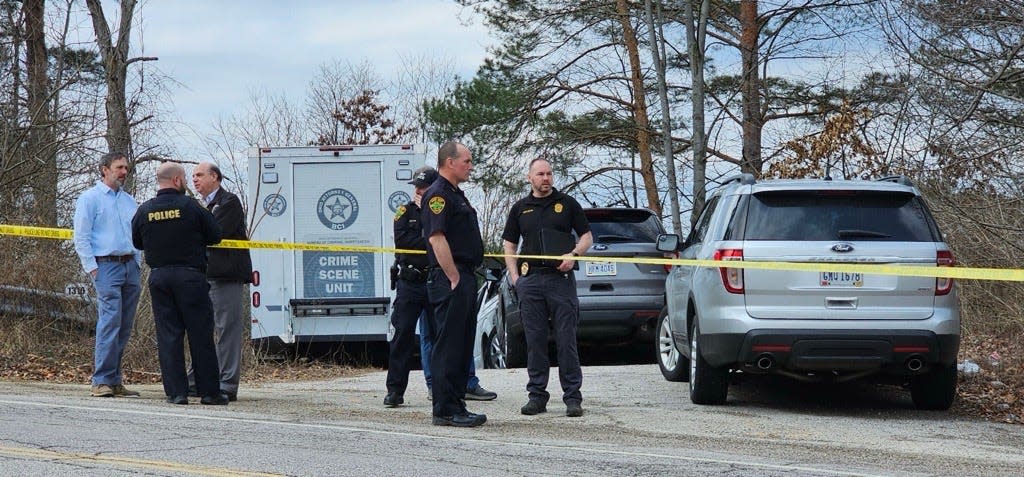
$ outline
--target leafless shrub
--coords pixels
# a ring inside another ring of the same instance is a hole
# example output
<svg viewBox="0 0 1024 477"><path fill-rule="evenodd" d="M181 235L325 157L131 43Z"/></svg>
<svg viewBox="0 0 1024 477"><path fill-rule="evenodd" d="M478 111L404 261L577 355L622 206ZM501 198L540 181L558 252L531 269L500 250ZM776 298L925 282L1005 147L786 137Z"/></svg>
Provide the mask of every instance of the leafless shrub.
<svg viewBox="0 0 1024 477"><path fill-rule="evenodd" d="M938 191L925 186L924 192L936 218L960 266L1003 268L1015 268L1024 262L1024 206L1020 197L988 193L957 193ZM982 280L963 280L958 283L963 310L963 329L966 334L996 336L1018 336L1024 329L1024 283Z"/></svg>

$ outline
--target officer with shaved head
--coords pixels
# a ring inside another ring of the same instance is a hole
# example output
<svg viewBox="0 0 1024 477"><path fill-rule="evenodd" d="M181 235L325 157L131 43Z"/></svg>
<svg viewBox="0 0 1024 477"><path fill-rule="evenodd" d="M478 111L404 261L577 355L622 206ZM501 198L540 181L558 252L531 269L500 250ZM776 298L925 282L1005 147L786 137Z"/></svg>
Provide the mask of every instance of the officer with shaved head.
<svg viewBox="0 0 1024 477"><path fill-rule="evenodd" d="M213 311L209 294L210 286L206 278L207 255L206 246L220 243L221 231L212 214L184 194L186 185L185 170L179 163L165 162L159 166L157 173L158 191L156 196L139 207L132 221L132 240L135 247L144 251L146 263L151 267L149 286L157 335L158 353L164 390L170 404L188 404L188 390L184 354L184 339L187 333L196 382L202 404L221 405L228 403L228 397L220 392L218 362L213 339Z"/></svg>

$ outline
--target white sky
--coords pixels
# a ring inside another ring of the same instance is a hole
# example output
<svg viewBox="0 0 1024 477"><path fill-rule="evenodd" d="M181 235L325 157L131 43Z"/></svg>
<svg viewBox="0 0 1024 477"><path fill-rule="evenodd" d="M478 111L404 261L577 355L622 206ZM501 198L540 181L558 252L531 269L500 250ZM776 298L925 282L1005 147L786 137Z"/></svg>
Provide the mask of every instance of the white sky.
<svg viewBox="0 0 1024 477"><path fill-rule="evenodd" d="M250 90L280 92L301 105L309 81L320 65L338 60L356 63L369 60L383 78L389 79L397 69L401 57L425 56L452 59L461 77L470 78L486 56L486 47L491 44L485 28L470 9L461 9L453 0L346 0L326 1L236 0L142 0L137 8L132 44L133 54L160 57L157 63L148 63L182 84L171 90L175 113L190 128L202 134L216 117L243 112ZM86 43L94 41L90 20L82 3L77 13L79 41ZM103 7L113 30L117 26L118 2L106 0Z"/></svg>

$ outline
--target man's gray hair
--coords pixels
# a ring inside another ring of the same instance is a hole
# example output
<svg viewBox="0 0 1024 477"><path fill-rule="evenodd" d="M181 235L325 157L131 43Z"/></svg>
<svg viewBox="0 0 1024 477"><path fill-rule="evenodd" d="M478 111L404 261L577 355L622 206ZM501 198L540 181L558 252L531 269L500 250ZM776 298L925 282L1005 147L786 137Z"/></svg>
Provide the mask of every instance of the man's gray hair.
<svg viewBox="0 0 1024 477"><path fill-rule="evenodd" d="M102 176L102 168L110 168L112 164L115 160L123 159L127 160L127 156L123 153L119 152L110 152L101 156L98 170Z"/></svg>

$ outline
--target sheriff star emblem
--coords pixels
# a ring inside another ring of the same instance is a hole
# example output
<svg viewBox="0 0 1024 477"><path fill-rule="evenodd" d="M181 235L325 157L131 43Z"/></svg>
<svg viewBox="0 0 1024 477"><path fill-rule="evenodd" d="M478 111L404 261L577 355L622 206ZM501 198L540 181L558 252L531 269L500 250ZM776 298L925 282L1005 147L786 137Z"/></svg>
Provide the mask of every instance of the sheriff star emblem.
<svg viewBox="0 0 1024 477"><path fill-rule="evenodd" d="M523 276L527 275L529 270L529 266L528 262L523 262L520 266L520 275Z"/></svg>
<svg viewBox="0 0 1024 477"><path fill-rule="evenodd" d="M563 209L563 205L561 203L557 203L554 205L554 209L555 213L561 213Z"/></svg>
<svg viewBox="0 0 1024 477"><path fill-rule="evenodd" d="M439 196L435 196L428 201L428 206L432 213L436 215L440 214L444 210L445 204L444 198Z"/></svg>

